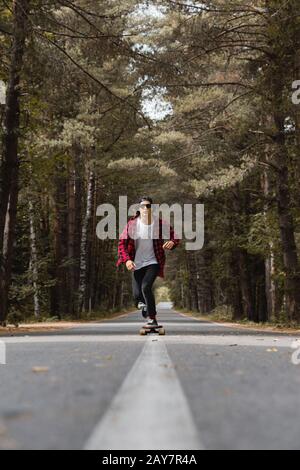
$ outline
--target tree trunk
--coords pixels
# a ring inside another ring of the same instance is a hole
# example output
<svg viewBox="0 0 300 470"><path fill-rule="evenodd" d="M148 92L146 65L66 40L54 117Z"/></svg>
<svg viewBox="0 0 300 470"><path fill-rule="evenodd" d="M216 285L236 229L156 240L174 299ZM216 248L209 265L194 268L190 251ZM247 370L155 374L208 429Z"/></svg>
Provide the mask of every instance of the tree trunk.
<svg viewBox="0 0 300 470"><path fill-rule="evenodd" d="M32 200L29 200L29 210L30 232L30 242L31 258L30 265L32 274L32 278L34 293L34 316L39 319L40 316L40 301L39 297L38 278L38 257L37 252L36 233L34 219L34 212Z"/></svg>
<svg viewBox="0 0 300 470"><path fill-rule="evenodd" d="M9 292L11 281L12 264L13 254L13 248L15 237L15 232L18 197L18 181L19 171L17 165L12 173L12 182L10 190L10 194L8 204L8 208L5 221L5 225L3 245L3 267L0 291L0 296L1 300L0 305L0 322L5 325L8 313Z"/></svg>
<svg viewBox="0 0 300 470"><path fill-rule="evenodd" d="M251 287L248 264L248 254L246 250L238 246L237 246L233 254L233 264L237 263L234 268L236 280L237 280L240 292L236 292L234 302L234 318L237 319L246 318L249 320L253 320L255 315L253 303L253 299L251 293ZM237 185L233 194L233 208L236 215L241 215L246 213L246 205L242 198L243 196L240 191L239 185ZM242 235L241 230L245 229L241 223L237 224L237 220L233 219L232 222L232 233L238 237ZM239 314L237 308L240 303L242 310Z"/></svg>
<svg viewBox="0 0 300 470"><path fill-rule="evenodd" d="M285 122L289 115L286 105L286 70L291 64L290 53L294 59L297 55L297 50L290 45L286 45L277 41L276 34L282 26L282 18L278 12L279 2L270 0L266 2L266 11L268 15L269 23L269 27L272 32L272 39L270 39L270 47L273 53L270 65L271 72L269 82L269 95L272 101L272 110L271 114L275 128L273 139L275 152L274 153L275 164L277 168L276 175L276 190L279 224L285 274L285 294L286 314L289 321L300 321L300 284L299 265L295 237L294 221L291 204L291 197L289 183L289 166L290 160L286 140L286 129Z"/></svg>
<svg viewBox="0 0 300 470"><path fill-rule="evenodd" d="M15 202L17 198L17 187L19 163L18 160L18 150L20 119L20 79L23 66L23 61L27 31L28 19L30 0L22 0L22 2L13 1L13 37L9 75L6 98L6 102L4 118L3 151L0 172L0 291L3 306L0 309L0 322L5 322L7 314L7 306L8 292L4 291L9 288L9 283L11 267L7 265L8 261L12 258L13 242L13 232L8 234L8 240L6 240L6 248L4 251L4 235L7 215L17 210L16 209ZM10 220L8 227L15 224L15 220ZM12 214L14 219L16 214Z"/></svg>
<svg viewBox="0 0 300 470"><path fill-rule="evenodd" d="M288 153L285 143L284 126L284 120L281 116L275 115L274 120L278 129L278 133L275 139L276 145L276 164L278 168L277 175L277 191L278 215L280 228L281 244L282 248L285 273L285 294L287 318L291 321L300 321L300 282L298 256L297 252L294 229L294 221L291 209L291 200L289 184Z"/></svg>
<svg viewBox="0 0 300 470"><path fill-rule="evenodd" d="M55 254L55 275L56 281L54 302L55 300L54 310L55 314L61 319L63 314L67 312L67 298L68 294L67 289L67 270L64 264L67 257L67 230L68 226L67 221L67 183L65 175L66 170L63 164L60 164L57 169L57 174L55 180L55 215L54 232Z"/></svg>
<svg viewBox="0 0 300 470"><path fill-rule="evenodd" d="M80 267L80 276L78 300L78 313L79 315L85 311L86 294L87 284L87 252L88 230L92 214L93 200L95 184L95 177L94 172L90 171L89 175L89 179L87 193L87 197L86 212L82 228L81 246Z"/></svg>
<svg viewBox="0 0 300 470"><path fill-rule="evenodd" d="M278 317L277 298L277 293L276 284L274 279L275 273L275 265L274 244L272 240L269 241L269 253L265 259L265 276L266 290L267 312L267 320L273 320ZM265 199L264 212L265 223L268 230L268 221L267 217L268 211L268 199L272 196L272 192L270 186L270 180L269 171L265 170L262 176L262 187Z"/></svg>
<svg viewBox="0 0 300 470"><path fill-rule="evenodd" d="M68 215L67 213L68 221L68 236L67 245L68 243L67 253L69 266L68 267L68 311L72 314L74 313L75 303L74 304L75 280L76 263L75 258L75 238L76 216L75 191L75 172L72 167L69 174L68 183Z"/></svg>

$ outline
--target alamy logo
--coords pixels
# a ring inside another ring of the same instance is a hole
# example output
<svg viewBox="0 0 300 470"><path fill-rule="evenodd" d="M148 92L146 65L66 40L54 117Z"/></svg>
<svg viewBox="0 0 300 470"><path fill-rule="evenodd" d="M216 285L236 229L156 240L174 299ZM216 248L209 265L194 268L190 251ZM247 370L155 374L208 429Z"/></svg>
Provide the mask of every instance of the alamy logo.
<svg viewBox="0 0 300 470"><path fill-rule="evenodd" d="M295 339L297 340L294 340L291 346L292 349L295 349L294 353L292 355L292 364L296 365L300 365L300 339Z"/></svg>
<svg viewBox="0 0 300 470"><path fill-rule="evenodd" d="M294 105L299 105L300 103L300 80L296 80L298 81L294 81L292 85L293 90L295 90L295 91L292 95L292 101Z"/></svg>
<svg viewBox="0 0 300 470"><path fill-rule="evenodd" d="M5 84L1 79L0 82L0 105L5 105L6 99L6 88Z"/></svg>
<svg viewBox="0 0 300 470"><path fill-rule="evenodd" d="M0 339L0 365L6 365L6 344L2 341Z"/></svg>
<svg viewBox="0 0 300 470"><path fill-rule="evenodd" d="M185 250L199 250L203 248L204 242L204 204L185 204L182 206L176 203L171 206L167 204L152 204L151 209L153 217L153 232L151 238L156 239L160 238L159 225L159 219L163 220L162 233L162 239L170 239L170 227L173 226L175 239L186 239ZM107 203L97 207L97 217L102 217L96 228L97 236L100 240L104 240L108 239L115 240L117 237L117 211L114 205ZM135 215L139 208L139 204L134 204L128 208L127 196L119 196L118 225L118 230L121 235L127 223L128 215ZM134 230L136 229L132 223L132 233L129 228L129 236L134 239L140 236L135 236ZM171 214L173 214L173 221L171 224Z"/></svg>

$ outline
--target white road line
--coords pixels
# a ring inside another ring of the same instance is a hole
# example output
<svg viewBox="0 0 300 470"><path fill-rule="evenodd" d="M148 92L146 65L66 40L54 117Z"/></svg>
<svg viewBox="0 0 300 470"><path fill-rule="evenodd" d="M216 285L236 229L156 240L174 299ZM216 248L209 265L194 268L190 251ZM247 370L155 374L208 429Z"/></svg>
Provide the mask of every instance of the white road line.
<svg viewBox="0 0 300 470"><path fill-rule="evenodd" d="M133 366L104 416L93 432L84 447L85 450L148 450L152 449L163 450L181 449L188 450L204 450L201 442L186 398L167 351L164 340L160 338L154 340L148 336L142 352Z"/></svg>
<svg viewBox="0 0 300 470"><path fill-rule="evenodd" d="M45 344L58 343L94 343L111 342L143 342L146 340L137 333L129 335L128 334L112 335L80 335L74 334L76 335L42 336L31 336L23 337L5 338L1 338L5 344L37 344L41 343Z"/></svg>
<svg viewBox="0 0 300 470"><path fill-rule="evenodd" d="M68 331L74 331L78 330L91 329L96 330L94 329L117 328L131 328L133 327L140 328L146 323L139 321L135 322L131 321L129 322L116 322L97 324L89 325L91 324L84 324L79 327L70 328ZM173 322L169 320L167 321L163 321L159 321L169 327L194 327L201 328L214 327L218 327L218 325L214 323L202 324L197 323L180 321L178 322Z"/></svg>
<svg viewBox="0 0 300 470"><path fill-rule="evenodd" d="M206 335L201 334L185 335L167 334L162 340L167 344L184 344L230 346L234 345L241 346L245 346L266 347L273 346L285 348L290 348L293 341L300 338L298 337L259 336L233 335ZM18 337L8 338L0 337L2 342L9 345L13 344L66 343L86 343L128 342L144 342L145 338L138 335L138 333L128 334L104 334L94 335L78 335L40 336ZM161 340L160 336L158 339Z"/></svg>

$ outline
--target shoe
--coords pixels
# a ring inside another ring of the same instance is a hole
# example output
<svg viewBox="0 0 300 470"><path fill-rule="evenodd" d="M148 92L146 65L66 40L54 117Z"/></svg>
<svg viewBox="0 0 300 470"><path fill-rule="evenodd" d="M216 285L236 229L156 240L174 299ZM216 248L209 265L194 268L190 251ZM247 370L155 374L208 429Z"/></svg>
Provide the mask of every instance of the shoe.
<svg viewBox="0 0 300 470"><path fill-rule="evenodd" d="M147 307L145 303L141 302L138 302L137 308L140 310L146 308Z"/></svg>
<svg viewBox="0 0 300 470"><path fill-rule="evenodd" d="M150 318L147 324L149 326L158 326L158 324L156 318L152 318L151 320Z"/></svg>
<svg viewBox="0 0 300 470"><path fill-rule="evenodd" d="M145 303L141 302L139 302L137 306L137 308L142 310L142 314L143 318L147 319L148 318L147 307Z"/></svg>

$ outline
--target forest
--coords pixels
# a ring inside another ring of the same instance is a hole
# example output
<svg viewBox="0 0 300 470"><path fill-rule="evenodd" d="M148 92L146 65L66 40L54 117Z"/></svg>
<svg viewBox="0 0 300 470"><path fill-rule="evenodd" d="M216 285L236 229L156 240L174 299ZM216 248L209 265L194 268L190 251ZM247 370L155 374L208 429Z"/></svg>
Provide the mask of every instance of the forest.
<svg viewBox="0 0 300 470"><path fill-rule="evenodd" d="M203 315L226 317L233 321L274 322L291 326L300 324L300 45L299 0L221 0L201 1L143 0L0 0L0 324L49 318L80 319L99 312L118 312L132 307L131 279L124 266L116 268L118 240L99 240L96 235L98 205L108 203L118 207L120 196L127 196L130 205L144 195L151 196L156 203L205 204L205 242L202 250L186 251L184 240L168 260L165 279L158 284L177 308Z"/></svg>

